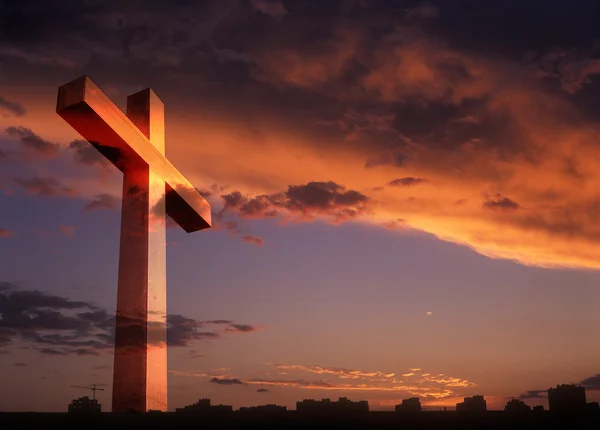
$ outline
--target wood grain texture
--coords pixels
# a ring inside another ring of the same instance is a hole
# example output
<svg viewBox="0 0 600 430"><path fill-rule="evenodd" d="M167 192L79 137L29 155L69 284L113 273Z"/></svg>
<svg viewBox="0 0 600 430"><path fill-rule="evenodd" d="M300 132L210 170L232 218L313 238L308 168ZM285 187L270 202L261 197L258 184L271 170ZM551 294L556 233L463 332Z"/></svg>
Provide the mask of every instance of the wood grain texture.
<svg viewBox="0 0 600 430"><path fill-rule="evenodd" d="M132 122L106 95L88 76L83 76L58 88L57 113L117 167L121 170L139 164L149 165L165 182L165 195L166 213L188 233L211 227L211 206L189 181L182 175Z"/></svg>

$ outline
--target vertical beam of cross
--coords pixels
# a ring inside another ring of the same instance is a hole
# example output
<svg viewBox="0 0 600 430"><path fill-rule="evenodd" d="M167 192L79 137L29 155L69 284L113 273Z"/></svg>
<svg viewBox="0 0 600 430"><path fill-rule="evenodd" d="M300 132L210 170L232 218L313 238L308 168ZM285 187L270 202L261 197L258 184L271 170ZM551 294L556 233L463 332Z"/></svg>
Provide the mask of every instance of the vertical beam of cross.
<svg viewBox="0 0 600 430"><path fill-rule="evenodd" d="M166 387L167 382L166 315L166 278L165 181L148 165L133 164L124 168L116 323L112 412L158 410L167 411ZM163 155L165 150L164 105L152 90L147 89L127 97L127 116Z"/></svg>

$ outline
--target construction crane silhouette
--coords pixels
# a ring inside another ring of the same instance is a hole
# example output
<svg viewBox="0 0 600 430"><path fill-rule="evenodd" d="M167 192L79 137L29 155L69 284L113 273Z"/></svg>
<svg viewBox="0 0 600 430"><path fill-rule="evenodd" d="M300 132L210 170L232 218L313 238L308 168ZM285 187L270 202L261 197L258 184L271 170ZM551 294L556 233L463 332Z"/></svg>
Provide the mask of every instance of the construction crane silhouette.
<svg viewBox="0 0 600 430"><path fill-rule="evenodd" d="M103 388L99 388L98 389L97 384L93 384L91 387L79 386L71 386L71 388L75 388L86 389L91 390L93 393L93 399L95 400L96 391L104 391L104 389Z"/></svg>

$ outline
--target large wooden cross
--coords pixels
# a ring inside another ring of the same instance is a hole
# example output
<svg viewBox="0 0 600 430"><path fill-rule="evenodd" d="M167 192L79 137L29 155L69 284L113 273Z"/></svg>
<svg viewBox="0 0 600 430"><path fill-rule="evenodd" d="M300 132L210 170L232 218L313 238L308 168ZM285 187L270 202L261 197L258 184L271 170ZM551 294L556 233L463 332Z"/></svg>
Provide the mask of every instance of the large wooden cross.
<svg viewBox="0 0 600 430"><path fill-rule="evenodd" d="M164 104L150 88L127 97L127 116L116 106L87 75L60 87L58 92L57 113L118 168L123 172L123 186L115 341L112 412L167 410L166 277L166 214L188 233L211 227L211 207L201 195L165 157Z"/></svg>

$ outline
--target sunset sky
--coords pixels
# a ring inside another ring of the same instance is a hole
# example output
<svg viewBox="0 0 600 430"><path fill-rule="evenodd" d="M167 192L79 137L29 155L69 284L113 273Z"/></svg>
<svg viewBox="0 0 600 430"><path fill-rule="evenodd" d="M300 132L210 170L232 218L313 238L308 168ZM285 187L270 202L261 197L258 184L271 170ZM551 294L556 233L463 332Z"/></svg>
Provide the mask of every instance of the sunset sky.
<svg viewBox="0 0 600 430"><path fill-rule="evenodd" d="M485 394L490 409L502 409L508 398L521 396L529 405L546 404L545 390L560 383L583 383L590 401L600 401L600 82L600 3L593 0L473 0L431 1L353 0L57 1L24 0L0 3L0 370L0 411L65 411L71 399L92 394L71 385L101 384L105 391L96 393L105 410L110 410L114 316L116 301L122 175L55 112L58 87L87 73L123 110L129 95L150 86L166 105L166 156L212 204L213 228L189 234L174 225L167 233L169 410L209 396L213 402L239 406L278 403L294 409L296 400L322 397L368 400L372 410L389 409L406 397L419 396L424 405L452 407L465 396Z"/></svg>

